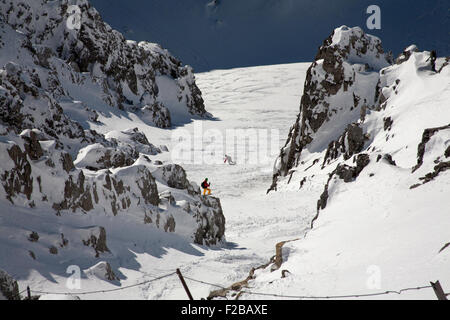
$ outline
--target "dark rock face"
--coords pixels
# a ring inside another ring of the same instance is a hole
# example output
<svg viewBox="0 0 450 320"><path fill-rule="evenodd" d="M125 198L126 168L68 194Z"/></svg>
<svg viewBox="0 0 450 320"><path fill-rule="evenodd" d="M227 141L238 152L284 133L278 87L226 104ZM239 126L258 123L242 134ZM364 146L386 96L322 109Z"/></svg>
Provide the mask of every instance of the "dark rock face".
<svg viewBox="0 0 450 320"><path fill-rule="evenodd" d="M367 138L359 124L354 123L348 125L344 132L338 140L330 142L327 149L323 162L322 167L329 164L332 160L336 159L343 154L344 160L350 159L353 155L358 153L362 151L364 147Z"/></svg>
<svg viewBox="0 0 450 320"><path fill-rule="evenodd" d="M61 154L60 161L65 172L70 173L71 171L75 169L75 167L74 165L71 157L70 154L64 152Z"/></svg>
<svg viewBox="0 0 450 320"><path fill-rule="evenodd" d="M24 143L26 153L28 154L31 160L38 160L42 155L43 157L43 151L39 142L38 143L37 135L34 131L30 131L30 133L29 137L25 136L21 136L25 141L25 145Z"/></svg>
<svg viewBox="0 0 450 320"><path fill-rule="evenodd" d="M31 199L31 195L33 191L33 179L31 176L31 166L27 158L27 153L22 151L19 146L15 145L8 149L9 156L12 160L14 164L13 170L5 171L1 176L2 183L7 195L7 199L13 203L13 198L20 194L24 194L29 201Z"/></svg>
<svg viewBox="0 0 450 320"><path fill-rule="evenodd" d="M80 171L76 182L73 181L74 177L70 175L68 180L65 182L64 193L64 200L60 203L55 203L53 206L54 209L58 211L70 209L74 212L79 208L85 211L89 211L93 209L93 203L89 185L85 183L85 177L82 170Z"/></svg>
<svg viewBox="0 0 450 320"><path fill-rule="evenodd" d="M118 32L111 29L86 0L77 0L69 3L78 6L81 12L80 29L68 28L69 16L67 1L27 0L0 1L0 151L6 161L0 165L0 180L5 196L13 205L33 208L50 205L58 216L75 213L108 215L120 218L121 213L170 232L178 231L189 240L208 245L217 244L224 240L224 219L219 200L202 200L198 188L187 180L186 172L181 166L154 163L148 156L168 151L167 147L160 149L151 144L144 133L135 128L122 131L115 130L102 134L90 129L92 121L100 126L98 109L120 115L133 113L148 125L166 128L171 126L171 108L188 110L184 113L199 117L209 117L191 68L172 56L168 51L154 43L128 41ZM83 237L85 244L95 249L97 255L108 250L105 230L101 228ZM80 239L67 240L62 236L54 241L55 246L46 245L45 252L56 255L60 249L75 243ZM159 195L157 184L178 189L167 199ZM190 218L190 232L176 225ZM29 240L35 242L45 234L31 233ZM166 210L160 203L166 199L170 205ZM31 258L36 259L36 255L29 250ZM177 206L177 200L182 201L183 207Z"/></svg>
<svg viewBox="0 0 450 320"><path fill-rule="evenodd" d="M20 300L20 298L18 286L17 282L7 273L4 271L0 269L0 301L2 296L2 295L8 300Z"/></svg>
<svg viewBox="0 0 450 320"><path fill-rule="evenodd" d="M140 132L138 128L134 128L130 130L122 131L122 132L128 135L132 141L136 142L143 145L151 147L157 149L154 151L158 152L157 148L152 145L148 140L145 134L141 132Z"/></svg>
<svg viewBox="0 0 450 320"><path fill-rule="evenodd" d="M90 229L89 235L87 238L82 240L82 241L85 246L89 246L93 248L95 251L95 257L99 257L101 253L110 252L110 251L107 246L106 233L106 229L102 227L98 227L91 230Z"/></svg>
<svg viewBox="0 0 450 320"><path fill-rule="evenodd" d="M335 174L346 183L353 181L357 178L363 169L370 163L370 159L368 155L366 154L360 154L356 156L356 166L341 165L340 163L335 170Z"/></svg>
<svg viewBox="0 0 450 320"><path fill-rule="evenodd" d="M278 178L286 176L290 170L298 165L303 149L313 144L317 133L337 116L352 119L350 123L343 123L344 127L341 129L344 133L340 139L329 143L327 155L324 160L323 165L327 164L330 159L334 159L344 152L346 159L362 150L365 141L365 137L360 126L354 122L359 119L364 120L366 110L375 108L377 101L378 70L389 65L392 61L391 56L384 53L380 40L366 34L359 28L352 28L342 27L337 29L324 41L307 73L300 105L300 112L295 123L291 128L285 145L280 152L274 172L273 182L269 190L275 190ZM368 97L366 92L359 91L358 87L355 85L356 77L365 77L373 83L373 91ZM344 139L348 144L348 150L344 150ZM336 101L335 96L339 96L341 98ZM377 77L368 76L372 73Z"/></svg>
<svg viewBox="0 0 450 320"><path fill-rule="evenodd" d="M167 164L169 165L165 165L159 169L158 170L161 174L162 175L162 179L167 182L167 185L172 188L181 189L186 189L189 187L190 183L188 182L185 170L180 166L176 164Z"/></svg>
<svg viewBox="0 0 450 320"><path fill-rule="evenodd" d="M58 254L58 250L55 246L51 246L49 249L50 254L53 254L54 255Z"/></svg>
<svg viewBox="0 0 450 320"><path fill-rule="evenodd" d="M28 240L32 242L37 242L39 240L39 236L38 233L33 231L30 235L29 234Z"/></svg>
<svg viewBox="0 0 450 320"><path fill-rule="evenodd" d="M438 176L440 173L450 169L450 161L446 161L448 162L441 162L434 167L434 171L426 174L425 176L420 178L420 180L423 180L423 184L429 182Z"/></svg>
<svg viewBox="0 0 450 320"><path fill-rule="evenodd" d="M348 151L344 157L344 159L348 159L354 154L358 153L363 150L365 140L365 136L364 136L362 128L357 125L348 125L347 129Z"/></svg>
<svg viewBox="0 0 450 320"><path fill-rule="evenodd" d="M164 230L167 232L174 232L175 230L176 223L174 218L172 217L174 216L169 216L169 218L167 220L165 225L164 226Z"/></svg>
<svg viewBox="0 0 450 320"><path fill-rule="evenodd" d="M137 153L128 154L121 151L117 151L113 149L106 149L103 155L97 162L96 168L91 166L88 168L96 170L110 168L115 168L129 166L133 164L138 157Z"/></svg>
<svg viewBox="0 0 450 320"><path fill-rule="evenodd" d="M428 172L423 176L418 179L423 183L417 183L410 187L411 189L416 188L423 184L427 183L435 179L441 173L445 171L450 169L450 160L447 159L450 157L450 147L444 148L442 156L440 156L434 160L434 165L431 170L433 171ZM426 155L426 145L431 139L434 135L438 135L442 133L446 130L450 130L450 124L445 126L433 128L425 129L422 136L422 139L418 146L417 159L417 164L413 167L412 172L413 173L420 169L424 164L424 159Z"/></svg>
<svg viewBox="0 0 450 320"><path fill-rule="evenodd" d="M110 281L114 281L119 280L119 279L114 272L110 264L106 262L105 265L105 269L106 273L105 274L105 278Z"/></svg>
<svg viewBox="0 0 450 320"><path fill-rule="evenodd" d="M385 117L387 118L383 118L384 124L384 130L386 131L390 131L393 123L393 119L392 121L391 117Z"/></svg>
<svg viewBox="0 0 450 320"><path fill-rule="evenodd" d="M420 168L423 163L423 158L425 153L425 149L426 145L430 140L432 136L441 130L449 130L450 128L450 123L449 125L440 127L434 128L425 129L422 135L422 140L418 146L417 158L417 162L416 166L412 169L412 173L413 172ZM450 155L450 147L444 152L445 157L449 157Z"/></svg>
<svg viewBox="0 0 450 320"><path fill-rule="evenodd" d="M390 154L384 154L383 157L383 159L391 165L396 166L396 162L395 162Z"/></svg>
<svg viewBox="0 0 450 320"><path fill-rule="evenodd" d="M197 204L194 208L190 208L193 212L194 217L199 221L203 220L205 223L199 226L194 236L194 242L198 244L204 245L215 245L222 241L223 241L225 233L225 217L222 210L221 204L219 199L214 197L208 196L201 196L201 203L206 206L213 209L208 211L204 211L200 210L202 204Z"/></svg>
<svg viewBox="0 0 450 320"><path fill-rule="evenodd" d="M144 119L148 118L151 122L155 123L156 126L162 128L167 128L171 127L171 119L169 110L160 103L158 102L151 105L146 105L142 108L143 116L144 114Z"/></svg>
<svg viewBox="0 0 450 320"><path fill-rule="evenodd" d="M141 176L136 182L141 192L141 194L146 204L158 205L160 200L159 199L158 192L154 177L152 175L146 168L143 168L138 171Z"/></svg>

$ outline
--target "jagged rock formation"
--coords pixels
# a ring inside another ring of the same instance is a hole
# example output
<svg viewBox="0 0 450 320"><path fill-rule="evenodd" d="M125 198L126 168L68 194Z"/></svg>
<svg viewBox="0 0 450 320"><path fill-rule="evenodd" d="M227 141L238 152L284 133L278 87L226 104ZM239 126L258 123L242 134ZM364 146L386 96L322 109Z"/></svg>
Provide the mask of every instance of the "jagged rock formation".
<svg viewBox="0 0 450 320"><path fill-rule="evenodd" d="M395 110L397 104L404 105L397 97L414 85L414 79L420 81L421 72L426 72L432 76L428 52L420 52L415 45L407 47L394 62L390 54L385 53L378 38L366 34L359 28L349 28L344 26L337 29L324 41L307 73L299 114L295 123L291 128L285 145L281 150L274 167L273 183L268 191L276 190L280 183L284 185L283 177L288 176L287 185L299 179L301 189L308 180L323 183L324 188L317 201L317 215L312 219L311 228L319 213L326 207L331 192L340 181L346 183L354 181L371 161L377 163L382 159L381 163L399 167L392 154L402 158L400 166L410 167L420 183L412 185L411 190L434 179L449 168L448 125L432 128L426 127L431 121L426 118L416 124L417 132L400 131L397 126L404 125L406 115ZM417 146L417 162L414 166L406 142L411 137L420 135L422 139ZM448 58L438 58L436 67L437 75L447 72ZM408 76L410 69L415 71L414 77ZM326 179L314 177L317 175L327 177ZM400 156L406 152L408 156ZM429 151L426 145L431 145ZM371 178L376 173L370 173Z"/></svg>
<svg viewBox="0 0 450 320"><path fill-rule="evenodd" d="M156 177L160 183L170 188L183 189L188 199L182 198L190 203L190 210L193 214L192 219L201 225L198 230L206 229L207 232L195 232L192 239L199 243L203 243L202 236L207 243L216 243L221 241L224 235L223 214L218 199L204 199L200 194L200 190L188 181L184 169L177 165L156 166L136 151L141 146L141 142L107 148L98 143L90 145L80 150L75 165L67 152L57 148L58 142L48 137L38 141L42 131L25 131L20 135L16 135L6 127L3 137L8 143L0 142L3 165L0 174L0 180L3 187L2 194L12 204L19 205L24 204L29 207L49 205L59 214L65 211L80 212L101 211L109 215L116 215L133 211L141 212L144 220L144 214L157 212L161 220L166 214L158 208L160 201ZM167 219L173 219L171 209L166 207ZM216 222L221 227L209 230ZM54 189L55 185L64 186L60 189ZM117 159L110 154L123 156ZM176 231L175 226L168 230Z"/></svg>
<svg viewBox="0 0 450 320"><path fill-rule="evenodd" d="M79 255L81 261L95 261L100 258L111 259L126 250L110 243L122 231L111 227L117 223L130 230L137 229L138 239L146 235L172 233L186 241L204 245L219 245L225 241L225 221L219 198L203 198L198 187L187 179L186 173L181 166L152 161L149 157L168 152L167 146L156 147L140 129L134 128L99 133L90 128L91 124L102 125L100 117L110 114L125 115L134 114L151 126L166 128L171 126L171 109L188 121L192 116L208 117L191 69L180 62L157 44L127 41L103 22L97 11L85 0L67 1L28 1L0 1L0 205L20 214L30 214L19 227L12 216L4 217L19 238L7 242L0 233L0 240L10 249L31 263L46 263L70 260L68 253ZM72 18L69 5L76 5L80 12L81 25L78 29L68 28ZM45 216L45 228L35 221L35 211ZM126 246L135 241L133 231L123 237L131 240L120 245ZM106 279L118 278L105 266ZM0 252L0 262L5 263L6 252Z"/></svg>
<svg viewBox="0 0 450 320"><path fill-rule="evenodd" d="M434 161L431 169L428 164L428 169L421 170L421 172L429 171L425 173L426 174L418 179L424 184L429 182L436 178L441 173L450 169L450 145L442 144L442 141L444 141L450 137L450 124L442 127L424 129L422 140L418 146L417 159L417 164L412 169L412 173L420 169L424 163L424 157ZM426 154L427 145L432 139L441 141L441 149L433 154ZM411 186L410 189L416 188L422 184L418 183Z"/></svg>
<svg viewBox="0 0 450 320"><path fill-rule="evenodd" d="M20 297L17 283L9 274L4 271L0 269L0 300L20 300Z"/></svg>
<svg viewBox="0 0 450 320"><path fill-rule="evenodd" d="M11 84L15 86L24 86L32 95L40 98L43 90L55 109L59 109L58 101L65 97L74 97L77 93L75 88L95 89L102 93L101 100L108 106L141 114L156 126L167 127L171 125L170 114L165 96L172 95L178 99L180 105L171 107L185 108L190 115L207 116L200 91L196 85L192 70L189 66L182 66L181 62L171 55L157 44L128 41L118 32L110 28L101 18L97 11L85 0L73 1L59 1L54 4L45 0L32 2L15 0L1 3L2 23L2 50L17 53L17 59L7 56L10 61L19 65L10 65L7 71L14 80ZM9 109L14 110L16 117L27 118L23 107L17 109L17 104L11 100ZM79 25L70 26L73 18L79 19ZM25 77L29 78L33 84L26 84L21 81ZM71 9L75 5L79 13L74 17ZM96 111L90 110L92 120L96 119ZM13 43L9 43L9 37L21 39ZM26 66L20 66L21 61L30 61ZM2 65L6 62L2 59Z"/></svg>
<svg viewBox="0 0 450 320"><path fill-rule="evenodd" d="M342 27L336 29L319 50L318 59L311 65L306 78L300 113L275 164L273 184L269 190L293 193L298 190L298 204L312 221L303 238L285 244L281 263L274 258L244 283L255 292L269 293L275 291L284 296L325 296L321 286L317 286L318 281L328 287L326 296L341 296L349 292L370 292L365 281L367 274L373 274L367 267L376 260L375 270L390 270L391 275L383 274L383 282L405 287L423 275L427 278L429 270L443 278L448 274L448 187L450 162L449 89L450 70L447 58L437 58L435 71L432 70L429 51L419 51L416 46L406 47L394 64L387 58L377 68L373 62L383 60L380 41L362 33L360 29ZM233 294L244 299L252 297L239 287ZM226 290L213 293L213 297L231 297ZM433 293L423 297L434 299ZM354 280L358 272L363 277ZM348 53L355 46L353 55Z"/></svg>
<svg viewBox="0 0 450 320"><path fill-rule="evenodd" d="M275 165L273 183L269 190L275 190L278 178L287 175L290 169L298 165L303 149L307 147L313 150L321 148L325 141L316 138L318 130L327 131L333 130L333 133L341 133L341 138L328 143L328 151L323 163L330 159L334 159L341 153L346 154L346 158L360 151L364 143L364 136L358 124L354 123L364 116L367 109L374 109L378 102L377 90L373 90L379 81L378 71L392 63L392 57L384 52L381 42L378 38L366 34L359 28L349 28L344 26L337 29L326 39L316 55L315 60L308 70L300 106L300 112L295 123L291 128L286 142Z"/></svg>
<svg viewBox="0 0 450 320"><path fill-rule="evenodd" d="M84 271L86 274L94 276L99 278L100 279L108 281L114 281L119 280L119 279L114 272L111 266L108 262L102 261Z"/></svg>

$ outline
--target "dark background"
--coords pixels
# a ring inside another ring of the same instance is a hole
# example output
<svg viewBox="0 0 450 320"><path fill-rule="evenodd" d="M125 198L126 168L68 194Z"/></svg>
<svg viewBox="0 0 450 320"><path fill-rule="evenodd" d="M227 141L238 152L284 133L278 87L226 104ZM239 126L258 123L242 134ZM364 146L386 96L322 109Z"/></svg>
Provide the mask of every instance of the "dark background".
<svg viewBox="0 0 450 320"><path fill-rule="evenodd" d="M89 0L100 13L105 21L124 34L127 39L159 43L186 64L193 66L196 72L205 71L213 69L312 61L321 43L337 27L343 25L361 27L367 32L380 38L386 51L392 51L396 57L403 49L411 44L416 44L420 50L437 50L438 56L450 56L450 0L421 0L417 1L395 0L222 0ZM366 13L367 6L377 4L381 9L381 30L367 30L366 21L370 15Z"/></svg>

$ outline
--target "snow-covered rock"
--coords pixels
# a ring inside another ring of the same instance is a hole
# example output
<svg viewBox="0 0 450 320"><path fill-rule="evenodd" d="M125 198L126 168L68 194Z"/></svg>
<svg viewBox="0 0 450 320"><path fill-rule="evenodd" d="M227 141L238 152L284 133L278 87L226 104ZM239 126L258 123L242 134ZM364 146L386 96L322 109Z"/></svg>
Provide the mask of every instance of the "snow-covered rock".
<svg viewBox="0 0 450 320"><path fill-rule="evenodd" d="M151 43L126 41L123 36L104 22L96 10L85 0L67 2L60 0L55 2L14 0L0 3L1 23L0 65L3 69L2 117L14 118L16 125L38 128L48 126L52 129L67 134L71 131L81 131L72 134L83 137L82 129L76 128L62 128L60 124L70 122L63 114L66 110L71 116L75 112L86 121L92 121L96 119L95 113L104 111L108 108L118 109L139 114L155 126L164 127L171 127L170 112L183 113L187 119L193 115L204 117L209 115L205 110L201 93L196 85L192 70L189 66L182 66L181 62L159 46ZM72 108L69 102L80 101L91 111L83 114ZM79 10L79 28L71 27L73 16L71 10L74 6ZM44 113L57 113L52 122L40 123L39 118L45 121ZM32 103L27 97L39 100Z"/></svg>
<svg viewBox="0 0 450 320"><path fill-rule="evenodd" d="M113 271L109 263L104 261L101 261L95 265L85 270L84 269L84 273L89 275L94 276L102 280L109 281L114 281L119 280Z"/></svg>
<svg viewBox="0 0 450 320"><path fill-rule="evenodd" d="M308 71L300 112L275 166L273 184L270 190L307 192L311 201L310 206L317 208L317 213L312 219L310 229L305 238L289 242L283 246L283 264L274 271L271 263L256 274L251 284L255 291L269 292L281 290L281 294L317 296L368 293L428 284L438 279L443 283L449 283L448 270L449 266L448 233L450 227L448 189L450 161L450 122L449 95L450 71L447 58L437 58L436 72L432 71L429 51L421 51L415 46L407 47L395 63L382 52L380 40L362 33L359 28L340 27L336 29L319 50L317 58ZM435 298L433 291L422 290L413 296L431 299ZM279 270L289 270L289 277L285 279ZM252 298L244 293L241 298Z"/></svg>
<svg viewBox="0 0 450 320"><path fill-rule="evenodd" d="M8 251L27 261L51 268L73 260L79 261L85 268L101 257L107 260L116 259L139 239L157 238L170 233L176 243L196 243L202 245L221 245L224 241L225 222L219 199L205 200L188 180L183 168L174 164L172 172L165 170L173 165L167 164L162 169L164 174L154 173L161 168L150 157L162 153L140 129L134 127L118 130L112 126L100 134L90 128L94 125L108 127L97 119L114 116L138 119L157 130L170 127L171 112L175 113L178 121L188 121L195 116L197 120L208 116L191 68L183 65L166 50L155 44L126 41L122 35L105 24L96 10L86 0L30 1L13 0L0 2L0 217L2 221L0 236L0 266L10 271L17 267L27 268L30 264L7 260ZM80 9L81 28L68 28L72 20L69 4ZM128 230L139 230L123 235L121 229L114 229L117 224ZM164 202L163 192L171 194L172 202ZM155 106L152 117L146 114L148 106ZM26 218L20 219L8 214L12 212ZM11 234L18 235L14 240L8 240ZM176 202L189 204L181 207Z"/></svg>
<svg viewBox="0 0 450 320"><path fill-rule="evenodd" d="M378 38L365 34L360 27L350 28L344 26L336 28L319 49L314 62L308 70L300 107L300 112L295 123L290 130L289 136L277 159L274 171L274 180L270 190L276 189L278 177L287 175L292 168L298 165L303 149L307 147L312 152L322 149L332 139L336 139L342 134L340 145L344 145L345 135L352 137L353 133L361 135L356 129L357 125L347 126L357 121L365 115L366 110L374 108L378 99L376 87L379 80L379 70L392 62L391 56L385 53ZM348 157L355 152L350 144L350 150L346 151ZM355 147L360 148L362 141L358 141ZM319 134L326 131L326 136ZM339 150L338 146L332 147ZM347 133L342 133L347 129Z"/></svg>
<svg viewBox="0 0 450 320"><path fill-rule="evenodd" d="M5 271L0 269L0 300L20 300L20 297L17 282L6 272Z"/></svg>

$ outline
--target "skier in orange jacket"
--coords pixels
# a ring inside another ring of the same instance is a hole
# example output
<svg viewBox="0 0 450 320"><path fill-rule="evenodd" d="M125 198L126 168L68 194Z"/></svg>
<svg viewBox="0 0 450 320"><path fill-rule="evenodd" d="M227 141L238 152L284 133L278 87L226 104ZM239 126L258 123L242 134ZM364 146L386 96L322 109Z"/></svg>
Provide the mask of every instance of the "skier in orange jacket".
<svg viewBox="0 0 450 320"><path fill-rule="evenodd" d="M203 195L205 195L208 190L208 195L210 195L211 194L210 185L208 182L208 178L204 178L206 179L202 182L201 187L202 187L204 191L203 190Z"/></svg>

